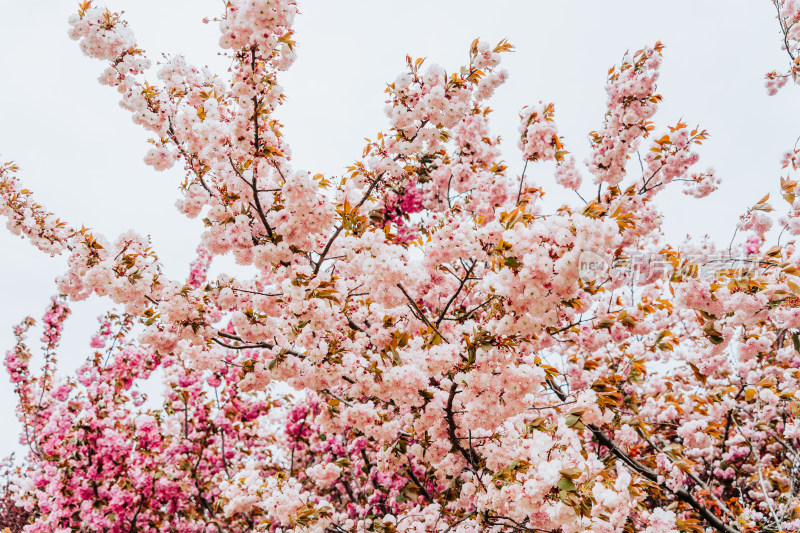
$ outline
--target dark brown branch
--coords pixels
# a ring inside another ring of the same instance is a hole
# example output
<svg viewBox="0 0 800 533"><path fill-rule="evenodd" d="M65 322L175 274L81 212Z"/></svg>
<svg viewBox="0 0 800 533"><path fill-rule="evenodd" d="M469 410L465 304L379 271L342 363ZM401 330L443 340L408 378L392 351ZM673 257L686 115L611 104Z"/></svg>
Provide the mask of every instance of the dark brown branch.
<svg viewBox="0 0 800 533"><path fill-rule="evenodd" d="M476 473L480 470L480 458L472 448L468 450L462 446L456 433L456 425L454 417L453 404L454 398L458 391L456 382L453 382L450 388L447 402L444 409L447 426L448 437L454 450L458 451L466 460Z"/></svg>
<svg viewBox="0 0 800 533"><path fill-rule="evenodd" d="M599 428L591 423L585 426L591 431L595 438L613 454L641 476L658 485L658 475L648 468L631 457L621 449ZM689 505L712 527L722 533L739 533L738 530L728 525L701 504L685 489L673 490L666 488L679 499ZM548 384L555 394L564 402L568 396L559 389L552 380L547 380Z"/></svg>
<svg viewBox="0 0 800 533"><path fill-rule="evenodd" d="M446 318L443 320L448 320L461 321L469 319L475 313L487 305L493 300L495 299L495 296L491 296L487 300L468 311L462 316L457 318Z"/></svg>
<svg viewBox="0 0 800 533"><path fill-rule="evenodd" d="M343 229L343 225L340 225L328 241L319 258L314 266L314 270L313 271L314 275L318 274L326 256L330 250L334 242ZM357 204L352 208L351 213L355 212L364 204L383 177L384 173L382 172L373 180L365 193Z"/></svg>
<svg viewBox="0 0 800 533"><path fill-rule="evenodd" d="M220 428L221 434L221 455L224 469L227 477L231 478L227 462L225 446L225 433L223 428Z"/></svg>
<svg viewBox="0 0 800 533"><path fill-rule="evenodd" d="M135 532L137 530L136 525L137 520L143 506L145 497L141 494L139 504L136 511L131 519L131 527L130 529L131 533Z"/></svg>
<svg viewBox="0 0 800 533"><path fill-rule="evenodd" d="M241 173L236 166L232 158L229 155L229 160L232 167L237 176L241 179L248 185L251 187L254 199L256 211L267 232L269 239L273 241L273 233L271 228L267 221L261 205L255 175L252 182L248 181Z"/></svg>
<svg viewBox="0 0 800 533"><path fill-rule="evenodd" d="M529 160L526 159L523 170L520 180L520 182L517 199L516 198L516 203L518 204L520 200L524 182L525 176L525 175L529 161Z"/></svg>
<svg viewBox="0 0 800 533"><path fill-rule="evenodd" d="M284 295L281 293L275 293L273 294L256 291L245 289L230 287L232 291L239 292L249 293L251 294L269 297L279 297Z"/></svg>
<svg viewBox="0 0 800 533"><path fill-rule="evenodd" d="M352 490L352 489L345 479L341 479L340 482L345 489L352 502L355 504L359 502L359 499L356 498Z"/></svg>
<svg viewBox="0 0 800 533"><path fill-rule="evenodd" d="M447 312L452 303L454 302L462 290L473 271L477 263L477 260L474 260L472 264L466 272L464 278L460 280L460 284L458 288L446 304L441 313L435 325L438 328L441 323L446 315Z"/></svg>
<svg viewBox="0 0 800 533"><path fill-rule="evenodd" d="M362 448L360 453L363 460L367 469L366 473L369 480L375 491L379 491L380 487L377 482L375 478L372 474L373 466L368 457L364 448ZM385 508L383 504L381 506L385 513Z"/></svg>
<svg viewBox="0 0 800 533"><path fill-rule="evenodd" d="M262 348L263 349L271 349L273 346L267 343L249 344L245 344L237 346L225 343L216 338L211 339L217 344L227 349L237 350L252 349Z"/></svg>
<svg viewBox="0 0 800 533"><path fill-rule="evenodd" d="M348 326L352 329L360 332L365 333L365 330L362 328L356 323L348 316L346 316L348 322Z"/></svg>
<svg viewBox="0 0 800 533"><path fill-rule="evenodd" d="M260 149L259 124L259 102L256 94L253 96L254 112L253 118L254 130L254 142L255 156L258 157ZM257 84L256 81L256 46L251 47L251 61L252 81L255 90Z"/></svg>
<svg viewBox="0 0 800 533"><path fill-rule="evenodd" d="M343 225L341 225L336 228L336 230L327 243L315 265L313 272L314 275L317 275L324 261L326 256L330 250L333 243L343 229Z"/></svg>
<svg viewBox="0 0 800 533"><path fill-rule="evenodd" d="M325 388L320 391L320 392L335 399L348 406L352 406L352 403L348 401L326 388Z"/></svg>
<svg viewBox="0 0 800 533"><path fill-rule="evenodd" d="M284 183L285 183L286 180L284 175L280 168L275 160L271 158L270 161L280 176ZM276 189L279 191L282 189Z"/></svg>
<svg viewBox="0 0 800 533"><path fill-rule="evenodd" d="M366 201L372 193L375 188L382 179L385 172L381 172L371 183L369 187L366 192L358 203L350 212L353 212L359 209ZM395 161L400 157L398 156L394 158Z"/></svg>
<svg viewBox="0 0 800 533"><path fill-rule="evenodd" d="M787 53L790 57L793 63L795 62L796 58L794 54L792 53L790 44L789 43L789 31L794 24L788 26L785 24L785 20L781 17L780 3L775 0L772 2L776 9L777 13L777 17L783 36L783 40Z"/></svg>
<svg viewBox="0 0 800 533"><path fill-rule="evenodd" d="M267 342L263 342L240 346L233 346L227 345L215 338L213 340L219 344L232 349L259 348L273 349L278 348L280 349L281 353L292 355L301 358L305 358L307 355L290 349L278 347L275 345ZM221 337L239 342L245 342L241 338L235 335L231 335L221 331L217 333Z"/></svg>
<svg viewBox="0 0 800 533"><path fill-rule="evenodd" d="M448 533L461 523L467 520L476 514L476 513L475 509L462 518L450 525L443 533Z"/></svg>
<svg viewBox="0 0 800 533"><path fill-rule="evenodd" d="M169 126L167 132L170 138L176 146L183 157L189 165L192 171L198 179L201 185L209 194L213 196L212 192L205 182L200 172L195 167L195 156L187 153L177 138L177 135L174 130L172 122L172 117L168 117Z"/></svg>
<svg viewBox="0 0 800 533"><path fill-rule="evenodd" d="M418 320L419 319L437 333L442 340L449 343L445 337L441 333L436 326L435 326L430 322L405 289L401 283L398 283L397 286L403 293L413 307L417 315Z"/></svg>
<svg viewBox="0 0 800 533"><path fill-rule="evenodd" d="M414 473L412 464L409 458L407 458L408 462L407 472L413 483L418 487L425 498L429 503L433 503L433 499L422 483L418 479Z"/></svg>

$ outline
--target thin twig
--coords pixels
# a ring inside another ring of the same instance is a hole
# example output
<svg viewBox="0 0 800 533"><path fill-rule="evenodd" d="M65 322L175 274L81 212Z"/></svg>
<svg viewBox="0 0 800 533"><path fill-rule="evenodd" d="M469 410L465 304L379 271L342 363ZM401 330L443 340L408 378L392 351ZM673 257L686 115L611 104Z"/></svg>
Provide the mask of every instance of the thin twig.
<svg viewBox="0 0 800 533"><path fill-rule="evenodd" d="M408 293L401 283L398 283L397 286L403 293L413 307L413 310L415 310L417 318L423 322L435 332L437 333L442 340L449 343L449 342L441 333L436 326L433 325L427 318L423 312L418 306Z"/></svg>

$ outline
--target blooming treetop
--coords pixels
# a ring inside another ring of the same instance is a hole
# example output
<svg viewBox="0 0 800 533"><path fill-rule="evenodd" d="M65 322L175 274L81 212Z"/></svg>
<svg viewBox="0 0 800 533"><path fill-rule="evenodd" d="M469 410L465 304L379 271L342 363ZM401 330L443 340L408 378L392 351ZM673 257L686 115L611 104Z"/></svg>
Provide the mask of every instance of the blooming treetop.
<svg viewBox="0 0 800 533"><path fill-rule="evenodd" d="M374 136L343 176L326 176L297 169L274 113L284 97L277 77L294 60L292 21L298 9L292 0L231 0L219 20L220 46L231 59L230 72L219 76L172 56L154 68L121 15L85 1L70 21L70 33L85 53L106 63L100 82L118 90L121 104L152 137L145 161L159 171L180 163L186 169L178 210L206 224L188 279L167 279L147 238L132 232L111 240L58 219L21 187L13 162L0 167L0 209L10 228L46 253L68 255L69 268L58 280L59 293L44 315L46 364L40 376L31 373L25 336L31 318L20 325L5 364L17 389L30 455L18 497L34 517L27 531L303 531L316 532L641 531L800 531L800 424L797 420L800 374L800 271L792 245L764 246L772 209L764 197L737 224L750 236L746 249L662 243L656 197L676 181L689 196L705 197L720 183L712 171L692 171L707 131L681 123L657 132L652 120L663 97L656 91L663 46L659 43L630 54L608 72L606 117L590 138L593 153L584 166L574 160L558 131L553 104L541 103L522 109L518 143L526 166L554 160L557 184L578 191L584 181L595 192L550 214L541 212L543 189L508 171L489 126L491 94L508 76L499 65L510 44L473 41L466 66L446 69L408 56L406 71L386 87L389 129ZM59 381L55 374L55 350L68 305L92 294L108 297L121 310L103 317L89 357L75 378ZM161 409L146 408L134 385L156 372L163 377L166 390ZM798 183L790 176L780 181L791 210L779 221L791 235L800 233ZM258 273L251 277L206 274L213 257L229 254ZM797 3L776 1L789 55L795 54ZM702 267L743 250L748 268L720 268L701 276ZM666 273L634 266L644 251L670 267ZM296 400L270 391L274 380L303 392ZM601 265L630 265L584 273L586 257ZM796 172L798 151L784 161ZM768 75L771 89L786 77Z"/></svg>

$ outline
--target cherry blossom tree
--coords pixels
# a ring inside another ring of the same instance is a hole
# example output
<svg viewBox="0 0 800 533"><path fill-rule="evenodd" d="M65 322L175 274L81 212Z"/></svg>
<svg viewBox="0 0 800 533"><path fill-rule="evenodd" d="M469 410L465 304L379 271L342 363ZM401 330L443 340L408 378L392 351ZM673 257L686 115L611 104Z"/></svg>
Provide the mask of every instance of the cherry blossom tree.
<svg viewBox="0 0 800 533"><path fill-rule="evenodd" d="M178 210L205 223L187 279L168 279L146 237L130 232L113 239L58 219L21 186L14 163L0 166L0 210L10 230L46 253L67 255L69 265L43 318L44 367L38 375L30 369L29 317L19 325L5 364L17 391L29 462L17 481L17 498L33 518L26 531L152 531L465 532L800 531L800 288L798 258L792 243L768 242L774 208L762 197L735 225L748 239L739 244L664 243L656 198L676 183L690 196L705 198L720 184L712 170L694 171L707 131L680 121L660 132L652 120L663 97L656 90L663 48L659 42L628 55L607 73L608 113L590 137L592 155L583 165L574 159L559 132L554 105L540 102L521 110L519 134L523 173L511 173L489 128L489 100L508 75L499 65L510 44L473 41L464 66L446 69L408 56L406 70L386 88L388 129L375 135L342 177L298 170L274 113L284 99L278 77L294 60L294 0L230 0L218 20L221 50L230 58L230 72L216 75L174 55L153 66L121 14L84 2L70 21L70 33L85 54L106 62L99 81L117 90L121 104L152 138L144 160L157 170L184 166ZM95 293L117 306L102 318L86 362L73 378L58 377L55 355L69 303ZM528 166L552 161L557 185L576 191L574 202L551 213L543 211L544 190L525 177ZM789 208L777 221L790 236L800 233L798 150L787 153L781 186ZM798 3L775 1L785 46L793 61L789 74L767 74L771 92L796 71ZM214 258L228 254L257 274L207 276ZM137 383L162 379L165 391L157 408L138 391Z"/></svg>

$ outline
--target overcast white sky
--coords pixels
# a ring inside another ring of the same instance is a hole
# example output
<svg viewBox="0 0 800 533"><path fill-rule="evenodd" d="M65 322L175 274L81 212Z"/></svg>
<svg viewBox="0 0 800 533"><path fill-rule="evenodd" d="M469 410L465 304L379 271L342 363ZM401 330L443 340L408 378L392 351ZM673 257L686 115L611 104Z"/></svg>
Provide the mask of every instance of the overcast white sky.
<svg viewBox="0 0 800 533"><path fill-rule="evenodd" d="M515 142L519 108L542 100L556 103L557 121L569 149L581 162L588 154L587 133L600 126L604 112L606 70L625 53L660 39L667 45L659 89L665 98L656 120L662 128L680 119L709 129L712 138L701 148L700 170L712 165L723 180L721 189L706 200L692 200L678 193L662 195L668 238L707 235L726 243L739 214L767 192L777 190L780 157L800 134L800 88L788 87L775 97L765 95L763 73L786 65L771 2L764 0L642 2L638 0L593 2L436 0L414 0L403 3L371 0L299 0L301 14L297 19L298 61L281 80L289 99L281 113L296 167L336 176L361 153L364 140L385 127L383 88L402 70L406 53L438 63L450 71L465 63L469 44L477 36L495 42L507 37L517 48L503 59L511 80L495 94L493 131L505 138L505 158L511 169L522 170ZM41 203L74 225L84 224L112 238L129 228L150 235L170 277L184 276L198 239L200 222L183 219L174 208L181 172L156 173L142 162L147 136L118 105L116 92L95 82L104 65L83 55L67 35L67 18L78 2L46 0L27 2L0 0L0 161L15 160L22 168L20 175ZM111 0L111 9L124 9L139 42L154 61L163 53L184 53L189 61L224 74L228 64L217 55L217 27L200 23L202 18L220 14L220 0ZM12 344L11 326L27 315L40 316L54 290L53 279L64 269L64 259L47 259L24 242L0 231L0 348L3 354ZM106 302L96 298L74 305L60 355L63 370L70 373L85 358L96 318L106 307ZM0 375L0 456L19 449L12 388L3 371ZM527 174L552 191L554 205L573 199L556 193L547 166Z"/></svg>

